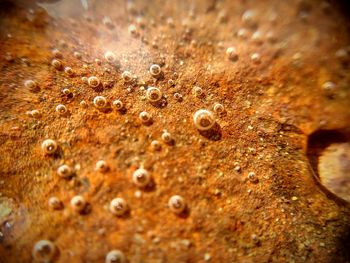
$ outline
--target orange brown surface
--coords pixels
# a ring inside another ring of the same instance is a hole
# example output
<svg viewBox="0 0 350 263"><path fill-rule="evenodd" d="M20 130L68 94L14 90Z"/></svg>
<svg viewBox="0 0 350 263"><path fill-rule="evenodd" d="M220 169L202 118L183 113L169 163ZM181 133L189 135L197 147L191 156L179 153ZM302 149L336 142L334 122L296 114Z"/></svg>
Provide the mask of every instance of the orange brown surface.
<svg viewBox="0 0 350 263"><path fill-rule="evenodd" d="M331 194L319 184L315 167L308 160L308 143L310 135L320 130L346 131L350 125L349 52L349 22L339 3L322 1L237 1L181 1L89 1L89 9L84 11L77 0L76 6L45 6L48 13L42 8L4 3L1 13L0 100L0 262L33 262L32 250L36 242L43 239L51 240L59 250L53 262L104 262L106 254L113 249L122 250L129 262L349 262L350 224L349 204ZM215 103L221 103L225 109L224 114L215 114L216 125L208 131L198 131L193 122L193 114L200 109L213 110ZM145 189L137 187L132 179L134 171L142 166L150 173L152 182ZM110 201L117 197L125 198L130 210L119 218L109 211ZM186 203L186 212L178 215L168 208L169 197L181 195ZM61 51L63 67L72 67L75 75L69 76L51 65L54 49ZM145 89L150 86L158 87L163 93L162 105L147 102ZM82 195L89 203L83 214L76 213L69 203L75 195ZM57 141L58 149L54 155L45 155L41 148L42 141L49 138ZM61 164L67 164L74 168L74 175L68 179L59 177L56 171ZM256 11L256 25L246 25L241 16L248 10ZM96 109L93 103L95 96L105 96L109 105L102 110ZM48 199L54 196L60 199L64 208L55 211L48 206ZM91 88L81 77L97 76L101 81L99 88ZM104 174L95 170L96 161L104 159L110 168ZM143 110L152 115L152 123L144 126L138 117ZM162 75L156 79L148 72L152 64L161 65ZM104 59L105 51L113 51L119 63L112 65ZM164 143L161 138L164 129L175 139L173 144ZM237 60L229 59L226 53L227 47L236 47ZM112 108L112 102L117 99L123 102L125 110L121 112ZM129 71L136 79L126 84L122 77L123 71ZM39 88L29 89L23 85L26 80L34 80ZM64 104L68 111L65 115L57 114L56 106ZM195 86L200 86L205 94L198 97L192 93ZM236 33L241 28L247 29L247 37L242 39ZM156 139L161 143L160 150L154 150L150 144ZM261 41L250 39L256 30L261 33ZM40 116L35 118L26 112L38 109ZM332 81L336 88L326 89L323 84ZM261 59L255 62L251 57L255 52ZM110 18L111 24L102 23L105 16ZM136 32L130 32L130 25L135 25ZM63 89L69 89L71 94L64 94ZM253 172L254 181L247 176ZM78 51L82 58L73 55ZM171 78L175 85L168 85Z"/></svg>

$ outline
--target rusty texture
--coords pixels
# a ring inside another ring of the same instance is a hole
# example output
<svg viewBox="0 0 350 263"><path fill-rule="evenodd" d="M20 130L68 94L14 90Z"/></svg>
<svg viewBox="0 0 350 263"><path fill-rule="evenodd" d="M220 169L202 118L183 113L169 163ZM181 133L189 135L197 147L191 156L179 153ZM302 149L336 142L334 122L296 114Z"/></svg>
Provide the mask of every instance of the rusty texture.
<svg viewBox="0 0 350 263"><path fill-rule="evenodd" d="M315 168L308 160L308 140L310 135L321 130L343 131L349 128L350 119L349 58L349 22L338 2L289 0L249 1L133 1L89 1L88 11L73 1L67 6L60 2L55 8L46 3L45 9L23 3L1 2L0 111L0 232L0 262L33 262L32 250L36 242L43 239L51 240L59 250L53 262L104 262L106 253L113 249L122 250L129 262L349 262L349 239L350 215L349 204L327 191L319 182ZM193 122L193 114L200 109L212 110L215 103L223 104L226 112L216 115L216 124L211 130L199 133ZM132 182L132 174L140 166L149 171L153 182L145 189L140 189ZM121 218L111 214L107 208L114 197L123 197L129 205L129 212ZM187 212L177 216L168 208L168 199L174 195L181 195L187 203ZM164 94L162 105L154 105L145 100L145 90L149 86L158 87ZM79 194L86 198L89 205L83 214L75 213L70 206L71 197ZM74 77L51 66L54 48L62 52L62 64L73 69ZM49 137L58 143L58 151L53 155L44 155L40 144ZM56 171L61 164L73 166L76 174L70 179L59 178ZM104 96L110 105L100 111L92 104L95 96ZM102 84L94 90L81 79L97 75ZM55 211L48 206L48 199L54 196L62 200L63 208ZM246 24L241 15L248 10L256 11L255 24ZM141 123L138 116L142 110L152 114L152 122L149 126ZM102 159L108 163L109 169L105 174L95 171L96 162ZM150 76L149 67L158 63L163 71L159 79ZM107 50L114 52L119 62L112 66L103 58ZM160 137L165 129L174 137L174 144L165 144ZM125 111L119 112L110 107L116 98L125 104ZM137 78L130 83L125 83L121 76L126 69ZM66 106L69 113L62 117L54 110L59 103ZM236 48L237 59L229 59L225 50L231 46ZM35 80L39 87L30 90L22 84L27 80ZM205 94L198 97L193 94L193 86L200 86ZM160 141L161 149L157 151L150 146L153 140ZM247 30L246 39L236 35L241 27ZM257 31L261 32L261 41L250 37ZM41 116L32 117L27 111L38 110ZM255 53L260 54L260 61L253 61L251 57ZM324 87L326 81L335 83L335 87ZM73 93L67 95L62 92L66 87ZM248 173L255 173L254 181L248 177ZM135 25L136 31L130 33L130 25ZM83 99L88 107L80 106ZM73 55L78 51L82 58Z"/></svg>

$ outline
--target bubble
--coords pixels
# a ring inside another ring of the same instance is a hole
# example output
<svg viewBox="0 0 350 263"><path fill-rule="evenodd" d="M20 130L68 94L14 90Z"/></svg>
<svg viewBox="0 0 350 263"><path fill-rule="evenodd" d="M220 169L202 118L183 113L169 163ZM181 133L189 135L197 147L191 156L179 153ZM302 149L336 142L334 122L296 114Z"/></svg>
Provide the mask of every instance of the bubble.
<svg viewBox="0 0 350 263"><path fill-rule="evenodd" d="M155 77L159 76L161 73L161 69L159 65L155 64L151 65L149 70L151 75Z"/></svg>
<svg viewBox="0 0 350 263"><path fill-rule="evenodd" d="M106 107L107 103L107 101L105 97L101 96L96 96L93 101L94 106L99 109L102 109Z"/></svg>
<svg viewBox="0 0 350 263"><path fill-rule="evenodd" d="M57 105L55 109L57 113L59 113L61 115L65 115L67 113L67 109L64 105L60 104L58 105Z"/></svg>
<svg viewBox="0 0 350 263"><path fill-rule="evenodd" d="M132 179L134 184L139 187L143 187L147 186L150 182L151 178L149 172L146 170L142 168L138 168L133 174L133 175Z"/></svg>
<svg viewBox="0 0 350 263"><path fill-rule="evenodd" d="M162 96L162 92L157 88L153 87L149 87L146 92L146 97L148 101L152 103L159 102L161 100Z"/></svg>
<svg viewBox="0 0 350 263"><path fill-rule="evenodd" d="M107 51L104 56L108 63L112 63L111 64L116 62L116 58L115 54L111 51Z"/></svg>
<svg viewBox="0 0 350 263"><path fill-rule="evenodd" d="M78 196L74 196L71 200L70 203L73 210L79 213L82 212L85 208L87 204L85 198L83 196L77 195Z"/></svg>
<svg viewBox="0 0 350 263"><path fill-rule="evenodd" d="M253 183L257 183L259 181L255 173L253 172L249 172L248 175L248 180Z"/></svg>
<svg viewBox="0 0 350 263"><path fill-rule="evenodd" d="M183 100L183 96L179 93L175 92L177 93L174 93L174 97L177 101L181 102Z"/></svg>
<svg viewBox="0 0 350 263"><path fill-rule="evenodd" d="M185 201L182 196L177 195L175 195L171 197L168 202L168 207L169 205L170 210L176 214L181 214L186 209L186 205Z"/></svg>
<svg viewBox="0 0 350 263"><path fill-rule="evenodd" d="M59 210L62 209L63 205L60 199L56 197L50 197L48 201L48 203L49 207L55 210Z"/></svg>
<svg viewBox="0 0 350 263"><path fill-rule="evenodd" d="M72 94L71 90L67 88L66 88L62 90L62 93L66 95L68 95Z"/></svg>
<svg viewBox="0 0 350 263"><path fill-rule="evenodd" d="M56 58L63 58L63 56L61 52L59 51L61 50L55 49L53 50L52 51L52 55Z"/></svg>
<svg viewBox="0 0 350 263"><path fill-rule="evenodd" d="M113 250L107 253L105 260L105 263L126 263L126 258L124 254L124 253L119 250Z"/></svg>
<svg viewBox="0 0 350 263"><path fill-rule="evenodd" d="M77 51L76 50L73 54L75 58L80 59L82 58L82 54L79 52Z"/></svg>
<svg viewBox="0 0 350 263"><path fill-rule="evenodd" d="M30 110L30 115L34 118L40 118L41 116L40 112L37 110L32 110L31 112Z"/></svg>
<svg viewBox="0 0 350 263"><path fill-rule="evenodd" d="M131 35L136 36L138 35L137 29L135 25L131 24L133 25L129 25L128 30Z"/></svg>
<svg viewBox="0 0 350 263"><path fill-rule="evenodd" d="M115 109L120 111L121 110L125 107L124 106L122 102L123 101L118 100L114 100L116 101L113 101L112 105Z"/></svg>
<svg viewBox="0 0 350 263"><path fill-rule="evenodd" d="M98 87L100 85L100 81L97 77L93 76L92 76L88 78L88 85L94 88Z"/></svg>
<svg viewBox="0 0 350 263"><path fill-rule="evenodd" d="M81 100L83 101L80 101L79 105L81 106L79 107L86 108L87 108L88 105L86 101L85 100Z"/></svg>
<svg viewBox="0 0 350 263"><path fill-rule="evenodd" d="M122 74L122 76L123 80L127 83L131 82L133 80L133 76L132 76L131 72L127 71L124 71Z"/></svg>
<svg viewBox="0 0 350 263"><path fill-rule="evenodd" d="M263 42L262 35L260 31L257 31L253 33L251 37L252 41L257 44L261 44Z"/></svg>
<svg viewBox="0 0 350 263"><path fill-rule="evenodd" d="M224 113L225 110L224 106L220 103L215 103L213 108L215 113L220 114Z"/></svg>
<svg viewBox="0 0 350 263"><path fill-rule="evenodd" d="M259 53L254 53L251 55L251 59L255 64L259 64L261 61L261 57Z"/></svg>
<svg viewBox="0 0 350 263"><path fill-rule="evenodd" d="M61 70L63 67L63 65L61 61L57 59L54 59L51 61L51 65L57 70Z"/></svg>
<svg viewBox="0 0 350 263"><path fill-rule="evenodd" d="M233 47L229 47L228 49L227 47L226 54L227 56L229 60L230 60L234 61L238 59L238 55L236 49Z"/></svg>
<svg viewBox="0 0 350 263"><path fill-rule="evenodd" d="M241 38L242 39L246 39L248 36L248 30L244 28L242 28L238 30L237 33L237 37Z"/></svg>
<svg viewBox="0 0 350 263"><path fill-rule="evenodd" d="M241 20L242 18L242 22L247 25L251 27L253 27L257 25L257 16L255 12L256 11L250 10L246 10L243 14Z"/></svg>
<svg viewBox="0 0 350 263"><path fill-rule="evenodd" d="M70 67L66 67L65 66L64 71L67 75L71 77L74 76L74 72L72 68Z"/></svg>
<svg viewBox="0 0 350 263"><path fill-rule="evenodd" d="M115 215L120 216L124 215L127 211L128 210L128 206L126 202L123 198L114 198L110 203L109 209L111 213Z"/></svg>
<svg viewBox="0 0 350 263"><path fill-rule="evenodd" d="M51 262L54 258L56 254L56 247L53 242L52 242L48 240L40 240L35 244L33 249L32 252L33 259L40 262Z"/></svg>
<svg viewBox="0 0 350 263"><path fill-rule="evenodd" d="M99 172L104 173L108 171L109 169L109 167L107 163L105 163L107 162L103 160L99 160L96 164L95 166L95 170Z"/></svg>
<svg viewBox="0 0 350 263"><path fill-rule="evenodd" d="M151 147L154 151L158 151L161 150L161 145L159 141L155 140L154 139L151 143Z"/></svg>
<svg viewBox="0 0 350 263"><path fill-rule="evenodd" d="M215 123L215 119L213 113L207 110L203 109L196 111L193 117L193 120L196 128L199 130L203 131L211 129L214 125Z"/></svg>
<svg viewBox="0 0 350 263"><path fill-rule="evenodd" d="M151 122L152 117L151 116L148 112L143 111L143 113L142 111L139 115L139 118L143 124L147 124Z"/></svg>
<svg viewBox="0 0 350 263"><path fill-rule="evenodd" d="M163 132L161 137L164 142L168 144L170 144L174 141L173 140L172 136L169 132L165 131Z"/></svg>
<svg viewBox="0 0 350 263"><path fill-rule="evenodd" d="M41 146L42 149L45 154L52 154L56 151L58 147L56 142L55 141L51 139L48 139L44 141L43 142Z"/></svg>
<svg viewBox="0 0 350 263"><path fill-rule="evenodd" d="M33 89L37 88L37 83L35 81L31 80L27 80L24 82L24 86L28 89L31 90L35 90Z"/></svg>
<svg viewBox="0 0 350 263"><path fill-rule="evenodd" d="M73 169L68 165L64 164L60 166L57 170L57 174L61 177L66 178L70 177L73 173Z"/></svg>
<svg viewBox="0 0 350 263"><path fill-rule="evenodd" d="M194 95L197 97L202 97L204 94L203 89L201 87L195 86L192 90Z"/></svg>

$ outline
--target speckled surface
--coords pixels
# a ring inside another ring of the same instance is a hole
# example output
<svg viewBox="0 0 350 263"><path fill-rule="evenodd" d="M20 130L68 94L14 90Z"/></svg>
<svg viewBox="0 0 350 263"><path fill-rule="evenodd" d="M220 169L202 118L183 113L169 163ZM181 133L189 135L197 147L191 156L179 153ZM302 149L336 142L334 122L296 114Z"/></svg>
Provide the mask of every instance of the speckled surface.
<svg viewBox="0 0 350 263"><path fill-rule="evenodd" d="M0 262L32 262L32 250L36 242L43 239L51 240L59 251L53 262L104 262L108 250L117 249L122 250L129 262L340 262L349 262L349 252L345 249L349 242L350 212L348 204L325 192L315 179L307 155L308 136L318 130L342 130L350 127L349 56L349 22L337 4L318 1L207 1L183 1L136 1L132 4L122 1L89 1L89 11L70 7L63 13L57 8L47 7L52 17L36 7L32 13L28 8L2 4L0 54L0 194ZM199 132L193 124L193 114L200 109L212 110L216 102L224 105L225 114L215 114L216 125L208 132ZM152 182L146 189L140 189L132 182L132 174L140 166L151 174ZM117 217L108 211L110 201L118 196L124 198L130 208L126 215ZM119 98L125 106L125 111L119 112L109 107L99 111L93 104L95 96L104 96L110 104ZM188 208L184 214L176 215L168 208L168 199L174 195L182 195ZM146 100L145 89L149 86L159 87L163 94L163 104L154 106ZM54 49L61 51L63 67L70 66L75 73L72 77L51 67ZM89 202L85 214L75 213L69 203L74 195L81 195ZM55 140L59 148L55 155L49 156L42 154L41 143L48 138ZM62 163L74 167L75 175L69 179L60 178L55 171ZM241 18L247 9L256 12L255 25L247 25ZM81 79L97 75L102 84L94 90ZM63 209L51 210L47 202L53 195L63 202ZM95 163L103 158L110 168L105 174L95 171ZM139 121L139 113L146 110L152 117L152 123L146 126ZM155 78L149 74L151 64L160 64L163 76ZM113 51L118 61L115 67L103 59L106 51ZM165 129L173 136L174 144L162 143L161 135ZM136 77L132 83L125 83L121 76L126 69ZM66 106L68 114L62 117L54 110L59 103ZM225 51L230 47L236 47L237 60L229 59ZM40 88L29 90L23 85L25 80L34 80ZM200 86L205 94L197 98L192 91L194 86ZM156 139L162 148L156 152L150 145ZM248 31L245 39L237 35L237 31L244 28ZM250 39L256 30L261 33L261 41ZM41 117L33 117L26 112L38 109ZM257 63L250 57L256 52L261 60ZM130 25L136 25L136 34L130 34ZM65 87L72 91L71 95L62 94ZM73 52L80 52L83 58L77 59ZM255 173L254 180L249 180L248 173ZM67 11L74 14L73 18L66 18ZM80 106L84 99L87 107Z"/></svg>

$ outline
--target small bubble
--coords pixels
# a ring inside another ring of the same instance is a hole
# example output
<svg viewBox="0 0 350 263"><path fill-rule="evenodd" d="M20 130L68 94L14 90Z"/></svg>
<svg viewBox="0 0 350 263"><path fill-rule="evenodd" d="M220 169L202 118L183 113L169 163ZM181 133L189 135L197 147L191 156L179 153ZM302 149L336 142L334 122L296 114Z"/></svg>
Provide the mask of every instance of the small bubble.
<svg viewBox="0 0 350 263"><path fill-rule="evenodd" d="M103 62L99 59L97 58L94 60L97 65L101 65L102 63Z"/></svg>
<svg viewBox="0 0 350 263"><path fill-rule="evenodd" d="M63 208L63 205L60 199L56 197L50 197L48 201L48 203L49 207L53 209L54 210L59 210Z"/></svg>
<svg viewBox="0 0 350 263"><path fill-rule="evenodd" d="M99 109L104 109L106 106L107 105L107 101L105 97L101 96L96 96L93 101L94 106Z"/></svg>
<svg viewBox="0 0 350 263"><path fill-rule="evenodd" d="M40 112L37 110L32 110L31 112L30 110L30 115L34 118L40 118L41 116Z"/></svg>
<svg viewBox="0 0 350 263"><path fill-rule="evenodd" d="M123 198L114 198L110 203L109 209L111 213L115 215L120 216L124 215L127 211L128 210L128 206L126 202Z"/></svg>
<svg viewBox="0 0 350 263"><path fill-rule="evenodd" d="M205 253L204 256L204 261L210 261L211 257L212 256L208 253Z"/></svg>
<svg viewBox="0 0 350 263"><path fill-rule="evenodd" d="M56 254L57 251L56 247L53 242L52 242L48 240L40 240L35 244L33 249L32 252L33 259L39 262L51 262L54 258Z"/></svg>
<svg viewBox="0 0 350 263"><path fill-rule="evenodd" d="M213 113L207 110L203 109L196 111L194 115L193 116L193 120L196 128L199 130L203 131L211 129L214 125L215 123L215 119Z"/></svg>
<svg viewBox="0 0 350 263"><path fill-rule="evenodd" d="M146 25L146 23L143 17L137 17L136 20L135 20L138 25L142 28L144 28Z"/></svg>
<svg viewBox="0 0 350 263"><path fill-rule="evenodd" d="M57 174L61 177L63 178L67 178L71 176L72 176L73 172L73 169L69 166L65 164L61 165L57 170Z"/></svg>
<svg viewBox="0 0 350 263"><path fill-rule="evenodd" d="M260 31L257 31L253 33L251 37L252 41L257 44L261 44L263 42L262 35Z"/></svg>
<svg viewBox="0 0 350 263"><path fill-rule="evenodd" d="M79 59L79 61L82 57L82 54L80 52L76 51L73 53L73 54L75 58Z"/></svg>
<svg viewBox="0 0 350 263"><path fill-rule="evenodd" d="M54 49L52 52L52 53L55 58L62 59L63 57L62 53L57 49Z"/></svg>
<svg viewBox="0 0 350 263"><path fill-rule="evenodd" d="M119 111L122 110L123 110L124 106L122 102L123 101L118 100L114 100L116 101L113 101L112 105L115 109Z"/></svg>
<svg viewBox="0 0 350 263"><path fill-rule="evenodd" d="M161 137L164 142L168 144L170 144L174 141L173 140L172 136L169 132L165 131L163 132Z"/></svg>
<svg viewBox="0 0 350 263"><path fill-rule="evenodd" d="M57 105L55 109L57 113L59 113L61 115L65 115L67 113L67 109L64 105L60 104L58 105Z"/></svg>
<svg viewBox="0 0 350 263"><path fill-rule="evenodd" d="M149 70L151 75L154 77L158 77L161 73L161 69L159 65L155 64L151 65Z"/></svg>
<svg viewBox="0 0 350 263"><path fill-rule="evenodd" d="M269 31L266 35L267 40L271 43L273 43L277 41L277 39L274 33L275 32Z"/></svg>
<svg viewBox="0 0 350 263"><path fill-rule="evenodd" d="M342 48L338 50L337 50L335 54L336 57L340 59L345 59L349 56L349 52L348 51L346 48Z"/></svg>
<svg viewBox="0 0 350 263"><path fill-rule="evenodd" d="M149 87L146 92L146 97L148 101L152 103L159 102L161 100L162 96L162 92L157 88L153 87Z"/></svg>
<svg viewBox="0 0 350 263"><path fill-rule="evenodd" d="M59 42L59 46L63 48L67 48L68 46L68 45L65 40L61 39Z"/></svg>
<svg viewBox="0 0 350 263"><path fill-rule="evenodd" d="M80 107L85 108L88 106L87 102L84 100L83 100L79 103Z"/></svg>
<svg viewBox="0 0 350 263"><path fill-rule="evenodd" d="M125 70L122 74L122 79L123 77L124 82L128 83L132 81L133 79L133 77L131 73L132 72L126 71Z"/></svg>
<svg viewBox="0 0 350 263"><path fill-rule="evenodd" d="M247 10L243 13L242 18L242 22L247 25L251 27L253 27L257 25L257 17L256 13L252 10Z"/></svg>
<svg viewBox="0 0 350 263"><path fill-rule="evenodd" d="M241 38L242 39L247 39L248 35L248 30L244 28L242 28L238 30L237 33L237 37Z"/></svg>
<svg viewBox="0 0 350 263"><path fill-rule="evenodd" d="M124 253L119 250L113 250L107 253L105 260L105 263L126 263L126 258L124 254Z"/></svg>
<svg viewBox="0 0 350 263"><path fill-rule="evenodd" d="M180 102L183 100L183 96L179 93L175 92L177 93L173 93L175 94L173 95L176 100Z"/></svg>
<svg viewBox="0 0 350 263"><path fill-rule="evenodd" d="M261 57L259 53L255 53L251 55L251 57L252 61L256 64L259 64L261 61Z"/></svg>
<svg viewBox="0 0 350 263"><path fill-rule="evenodd" d="M139 118L143 124L147 124L150 123L151 119L152 119L151 115L147 112L144 111L139 114Z"/></svg>
<svg viewBox="0 0 350 263"><path fill-rule="evenodd" d="M112 29L114 28L114 25L110 17L106 16L104 16L102 20L102 22L107 28Z"/></svg>
<svg viewBox="0 0 350 263"><path fill-rule="evenodd" d="M107 51L104 56L107 61L107 62L112 64L116 62L116 58L115 54L111 51Z"/></svg>
<svg viewBox="0 0 350 263"><path fill-rule="evenodd" d="M107 163L105 163L107 162L103 160L99 160L96 164L95 166L95 170L99 172L104 173L108 171L109 169L109 167Z"/></svg>
<svg viewBox="0 0 350 263"><path fill-rule="evenodd" d="M58 147L56 142L55 141L51 139L49 139L45 140L42 144L41 147L45 154L52 154L56 151Z"/></svg>
<svg viewBox="0 0 350 263"><path fill-rule="evenodd" d="M62 92L64 95L68 95L72 94L71 90L67 88L66 88L62 90Z"/></svg>
<svg viewBox="0 0 350 263"><path fill-rule="evenodd" d="M322 86L323 89L327 91L334 91L335 87L336 89L336 84L330 81L326 81L328 82L325 82Z"/></svg>
<svg viewBox="0 0 350 263"><path fill-rule="evenodd" d="M89 86L93 87L94 88L98 87L100 85L100 81L97 77L93 76L92 76L88 78L88 82Z"/></svg>
<svg viewBox="0 0 350 263"><path fill-rule="evenodd" d="M146 170L142 168L138 168L133 174L132 179L134 184L139 187L143 187L147 186L150 182L151 181L151 177L147 170Z"/></svg>
<svg viewBox="0 0 350 263"><path fill-rule="evenodd" d="M37 88L37 83L35 81L31 80L27 80L24 82L24 86L28 89L31 90L35 90L33 89Z"/></svg>
<svg viewBox="0 0 350 263"><path fill-rule="evenodd" d="M194 95L197 97L202 97L204 94L203 89L201 87L195 86L192 90Z"/></svg>
<svg viewBox="0 0 350 263"><path fill-rule="evenodd" d="M233 47L229 47L228 49L227 47L226 54L229 60L236 61L238 59L238 55L236 49Z"/></svg>
<svg viewBox="0 0 350 263"><path fill-rule="evenodd" d="M248 174L248 178L250 182L255 183L257 183L259 181L255 173L253 172L249 172Z"/></svg>
<svg viewBox="0 0 350 263"><path fill-rule="evenodd" d="M174 21L172 17L168 17L166 21L166 22L170 27L174 27Z"/></svg>
<svg viewBox="0 0 350 263"><path fill-rule="evenodd" d="M74 196L71 200L70 203L73 210L79 213L82 212L85 208L87 204L85 198L83 196L77 195L78 196Z"/></svg>
<svg viewBox="0 0 350 263"><path fill-rule="evenodd" d="M222 23L227 22L228 18L228 16L226 10L221 10L218 15L218 19L220 23Z"/></svg>
<svg viewBox="0 0 350 263"><path fill-rule="evenodd" d="M161 150L161 145L159 141L155 140L154 139L151 143L151 147L154 151L158 151Z"/></svg>
<svg viewBox="0 0 350 263"><path fill-rule="evenodd" d="M186 205L185 201L182 196L177 195L175 195L171 197L168 202L168 207L169 205L170 210L176 214L180 214L186 209Z"/></svg>
<svg viewBox="0 0 350 263"><path fill-rule="evenodd" d="M136 36L138 35L137 29L135 25L131 25L128 27L128 31L131 35Z"/></svg>
<svg viewBox="0 0 350 263"><path fill-rule="evenodd" d="M173 79L169 79L168 82L168 86L171 87L175 85L175 81Z"/></svg>
<svg viewBox="0 0 350 263"><path fill-rule="evenodd" d="M225 110L224 106L220 103L215 103L213 108L215 113L220 114L221 114L225 112Z"/></svg>
<svg viewBox="0 0 350 263"><path fill-rule="evenodd" d="M61 61L57 59L54 59L51 61L51 65L57 70L61 70L63 67L63 65Z"/></svg>

